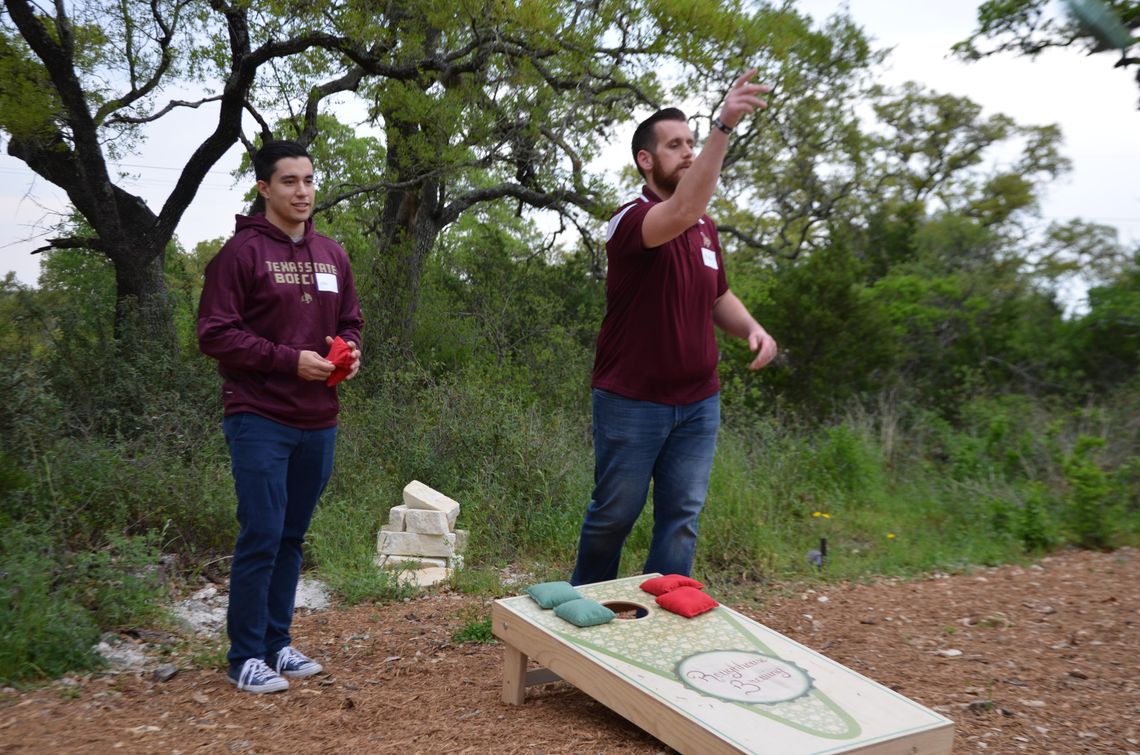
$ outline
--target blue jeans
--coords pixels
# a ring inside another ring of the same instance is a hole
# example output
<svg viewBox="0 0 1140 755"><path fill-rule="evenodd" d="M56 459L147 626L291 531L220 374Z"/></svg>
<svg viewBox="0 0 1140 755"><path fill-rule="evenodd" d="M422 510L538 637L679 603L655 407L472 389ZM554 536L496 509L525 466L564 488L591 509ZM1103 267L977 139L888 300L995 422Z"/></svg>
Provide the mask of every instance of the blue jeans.
<svg viewBox="0 0 1140 755"><path fill-rule="evenodd" d="M240 527L231 568L227 628L231 646L227 656L231 670L239 667L249 658L267 659L291 643L290 630L302 560L302 543L319 498L331 476L337 428L302 431L250 413L240 413L224 418L224 432L229 449L238 502L237 517Z"/></svg>
<svg viewBox="0 0 1140 755"><path fill-rule="evenodd" d="M595 489L581 529L577 561L570 583L576 585L616 579L623 545L646 503L650 481L653 480L653 540L642 573L690 574L695 551L699 516L707 494L720 420L719 393L693 404L674 406L630 399L595 388L592 393L595 464Z"/></svg>

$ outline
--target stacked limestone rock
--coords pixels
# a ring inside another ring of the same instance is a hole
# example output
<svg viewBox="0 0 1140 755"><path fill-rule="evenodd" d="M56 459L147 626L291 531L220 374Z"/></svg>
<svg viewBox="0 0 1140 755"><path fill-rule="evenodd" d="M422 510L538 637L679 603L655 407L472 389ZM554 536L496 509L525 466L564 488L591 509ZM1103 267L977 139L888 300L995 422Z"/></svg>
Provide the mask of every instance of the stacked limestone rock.
<svg viewBox="0 0 1140 755"><path fill-rule="evenodd" d="M429 586L447 578L453 569L461 567L467 539L467 531L454 529L460 506L457 502L418 481L413 481L404 488L403 495L404 504L390 509L388 523L382 526L378 536L378 554L376 564L383 568L400 569L405 576L420 586Z"/></svg>

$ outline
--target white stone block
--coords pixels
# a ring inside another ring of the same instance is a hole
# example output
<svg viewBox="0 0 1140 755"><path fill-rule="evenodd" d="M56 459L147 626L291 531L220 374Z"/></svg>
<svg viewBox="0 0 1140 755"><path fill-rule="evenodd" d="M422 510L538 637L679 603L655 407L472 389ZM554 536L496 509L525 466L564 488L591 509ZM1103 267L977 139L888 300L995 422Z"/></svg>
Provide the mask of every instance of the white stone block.
<svg viewBox="0 0 1140 755"><path fill-rule="evenodd" d="M406 530L406 513L409 507L401 504L391 508L389 512L388 531L401 532Z"/></svg>
<svg viewBox="0 0 1140 755"><path fill-rule="evenodd" d="M422 588L432 586L449 578L450 574L450 570L442 567L430 567L407 573L407 577L411 579L417 586Z"/></svg>
<svg viewBox="0 0 1140 755"><path fill-rule="evenodd" d="M403 489L403 500L409 509L431 510L443 512L447 516L449 528L453 528L461 506L454 500L418 481L414 480Z"/></svg>
<svg viewBox="0 0 1140 755"><path fill-rule="evenodd" d="M468 539L468 530L454 530L455 542L454 551L456 554L465 552Z"/></svg>
<svg viewBox="0 0 1140 755"><path fill-rule="evenodd" d="M449 578L452 572L451 568L432 564L424 566L423 568L394 571L393 573L400 582L414 585L421 588L429 587ZM393 559L404 558L397 556L379 556L373 561L378 568L392 567ZM447 563L439 559L418 559L422 563L436 562Z"/></svg>
<svg viewBox="0 0 1140 755"><path fill-rule="evenodd" d="M391 532L383 531L379 533L378 550L381 555L423 556L448 558L455 554L456 533L450 533L439 535L428 535L405 532Z"/></svg>
<svg viewBox="0 0 1140 755"><path fill-rule="evenodd" d="M446 514L441 511L413 509L408 509L404 515L404 530L411 533L443 535L451 531L451 527Z"/></svg>

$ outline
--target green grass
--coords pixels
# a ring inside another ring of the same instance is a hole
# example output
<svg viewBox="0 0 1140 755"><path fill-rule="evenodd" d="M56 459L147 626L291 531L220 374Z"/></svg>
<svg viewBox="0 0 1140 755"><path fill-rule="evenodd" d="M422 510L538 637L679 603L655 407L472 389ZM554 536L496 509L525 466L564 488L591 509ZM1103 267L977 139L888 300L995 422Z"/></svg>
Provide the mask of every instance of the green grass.
<svg viewBox="0 0 1140 755"><path fill-rule="evenodd" d="M317 507L306 541L309 564L316 567L320 578L336 593L340 600L350 605L369 601L390 602L414 596L419 590L399 577L399 572L378 568L374 562L376 555L376 535L382 522L376 516L381 504L373 500L370 506L368 495L361 496L362 501L327 493Z"/></svg>
<svg viewBox="0 0 1140 755"><path fill-rule="evenodd" d="M102 629L145 625L160 620L165 596L163 586L155 581L152 569L158 562L152 538L112 537L107 546L95 551L66 552L45 533L20 525L7 526L0 541L0 635L0 683L21 683L53 678L70 671L94 669L101 665L101 659L94 651Z"/></svg>
<svg viewBox="0 0 1140 755"><path fill-rule="evenodd" d="M480 606L466 606L457 614L463 625L451 636L453 641L459 643L466 643L485 644L497 641L492 632L492 621L490 615L490 607L485 603Z"/></svg>

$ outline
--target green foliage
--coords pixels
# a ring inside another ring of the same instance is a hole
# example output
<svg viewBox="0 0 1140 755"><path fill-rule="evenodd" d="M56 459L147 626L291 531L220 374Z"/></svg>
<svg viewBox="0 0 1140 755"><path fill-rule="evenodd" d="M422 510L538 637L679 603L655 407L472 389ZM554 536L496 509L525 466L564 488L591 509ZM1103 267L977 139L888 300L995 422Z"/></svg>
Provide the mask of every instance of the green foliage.
<svg viewBox="0 0 1140 755"><path fill-rule="evenodd" d="M5 28L0 28L0 130L16 135L42 135L50 132L52 120L59 108L57 97L52 87L46 70L33 62L21 40Z"/></svg>
<svg viewBox="0 0 1140 755"><path fill-rule="evenodd" d="M496 641L492 631L492 622L489 612L489 606L484 605L480 606L467 606L460 610L458 617L463 624L452 636L453 641L459 643L472 643L483 644L492 643Z"/></svg>
<svg viewBox="0 0 1140 755"><path fill-rule="evenodd" d="M377 520L376 512L380 502L372 502L363 487L364 480L355 478L352 497L340 497L337 491L350 486L344 481L346 476L343 472L335 476L339 483L334 490L326 493L315 512L307 539L309 561L319 569L322 578L348 606L365 602L393 602L413 596L418 591L405 580L400 580L400 573L375 567Z"/></svg>
<svg viewBox="0 0 1140 755"><path fill-rule="evenodd" d="M165 587L156 580L157 537L126 538L112 532L106 545L95 550L73 552L60 548L51 538L28 525L6 525L0 538L0 635L6 639L0 646L0 683L24 682L52 678L65 672L98 667L100 659L93 649L103 628L129 627L155 619L161 613Z"/></svg>
<svg viewBox="0 0 1140 755"><path fill-rule="evenodd" d="M1136 520L1136 515L1140 510L1140 456L1133 456L1121 464L1112 475L1114 488L1118 491L1118 498L1122 507L1122 529L1135 533L1140 525Z"/></svg>
<svg viewBox="0 0 1140 755"><path fill-rule="evenodd" d="M836 245L779 270L770 289L771 304L762 310L765 327L777 338L783 355L781 362L762 373L760 379L771 387L771 393L793 404L809 404L824 417L853 398L882 384L897 355L886 313L868 293L862 283L862 267L846 246ZM744 382L747 363L746 347L737 341L725 345L726 360L721 374L730 369L736 381Z"/></svg>
<svg viewBox="0 0 1140 755"><path fill-rule="evenodd" d="M0 676L7 683L55 677L72 670L96 667L98 660L92 648L99 640L99 626L69 590L67 581L63 579L49 539L23 527L5 527L0 540L0 575L0 635L6 639L0 646Z"/></svg>
<svg viewBox="0 0 1140 755"><path fill-rule="evenodd" d="M504 594L503 584L498 573L491 567L465 566L464 568L453 571L451 578L451 585L456 591L466 594L487 597L496 597Z"/></svg>
<svg viewBox="0 0 1140 755"><path fill-rule="evenodd" d="M381 460L352 478L353 491L369 490L363 501L359 492L352 493L357 506L368 511L373 523L372 534L387 518L388 508L401 502L400 489L415 478L461 502L460 527L471 526L470 556L475 562L508 560L521 553L549 552L550 557L564 562L573 546L560 537L579 523L581 508L590 493L590 470L580 461L589 457L589 436L581 425L581 416L541 405L529 397L525 383L512 383L513 377L476 368L436 377L413 363L398 371L373 376L373 395L352 399L343 418L339 457Z"/></svg>
<svg viewBox="0 0 1140 755"><path fill-rule="evenodd" d="M1117 525L1116 518L1118 509L1113 500L1113 488L1109 477L1096 462L1094 454L1106 444L1103 439L1082 436L1078 439L1073 451L1061 462L1069 489L1065 500L1068 506L1067 522L1074 535L1075 542L1083 548L1107 548L1112 542Z"/></svg>
<svg viewBox="0 0 1140 755"><path fill-rule="evenodd" d="M992 399L976 399L962 405L959 428L955 431L946 425L942 426L940 455L946 462L944 468L953 478L961 480L990 477L1006 480L1029 479L1044 479L1057 453L1057 428L1048 425L1046 417L1028 397L1015 395Z"/></svg>
<svg viewBox="0 0 1140 755"><path fill-rule="evenodd" d="M1055 512L1060 508L1053 497L1041 483L1030 483L1024 500L1015 520L1016 534L1024 545L1026 552L1033 553L1047 552L1063 540Z"/></svg>
<svg viewBox="0 0 1140 755"><path fill-rule="evenodd" d="M13 381L13 400L3 418L0 458L13 461L3 467L13 491L0 502L0 513L12 521L50 525L59 541L80 551L100 548L109 533L142 534L153 530L166 533L163 545L206 554L229 549L232 527L232 488L217 419L221 414L216 381L209 363L198 356L149 351L145 343L135 345L136 353L149 355L150 367L142 371L137 361L124 359L120 345L111 340L113 308L95 282L107 272L106 262L91 256L52 255L45 265L43 286L33 294L17 293L4 302L17 305L22 326L0 352L0 361ZM165 378L157 385L153 381L156 374Z"/></svg>
<svg viewBox="0 0 1140 755"><path fill-rule="evenodd" d="M165 531L168 541L164 545L202 554L223 552L232 544L232 487L221 441L214 432L202 444L183 427L179 437L162 422L157 422L136 442L63 437L31 459L30 471L35 481L22 491L20 507L2 507L16 520L50 523L62 540L77 548L91 548L109 532L145 533L152 530ZM153 444L156 438L163 438L163 446ZM198 452L203 456L186 456Z"/></svg>
<svg viewBox="0 0 1140 755"><path fill-rule="evenodd" d="M1140 256L1135 256L1114 280L1090 290L1088 294L1089 311L1081 317L1067 324L1070 357L1081 372L1088 375L1093 385L1101 391L1134 379L1140 370Z"/></svg>
<svg viewBox="0 0 1140 755"><path fill-rule="evenodd" d="M1113 469L1091 458L1096 443L1078 438L1089 420L1084 412L1047 412L1022 396L999 401L980 400L964 409L961 429L913 408L880 405L876 412L854 411L841 421L819 427L799 426L785 418L741 426L729 416L722 432L708 500L702 519L696 571L718 581L741 582L776 580L791 572L806 577L818 573L806 557L826 537L829 555L825 568L828 578L855 578L868 573L903 574L930 570L959 571L973 564L1003 564L1069 544L1117 544L1135 536L1138 517L1119 503L1136 494L1134 439L1119 438L1100 450L1102 458L1120 453L1132 461Z"/></svg>
<svg viewBox="0 0 1140 755"><path fill-rule="evenodd" d="M152 621L163 614L162 601L168 598L166 587L158 578L158 568L163 532L155 528L142 536L130 537L109 530L106 545L94 550L77 552L69 568L70 576L78 599L89 612L100 627L128 628L138 623Z"/></svg>
<svg viewBox="0 0 1140 755"><path fill-rule="evenodd" d="M877 446L871 438L846 424L840 424L823 430L821 441L816 447L814 463L808 467L808 474L816 478L820 486L854 502L869 502L881 497L885 487L883 459Z"/></svg>
<svg viewBox="0 0 1140 755"><path fill-rule="evenodd" d="M456 370L475 365L502 372L519 374L516 388L559 406L580 406L583 398L577 382L592 367L594 339L603 313L603 287L589 279L584 256L562 256L528 223L521 222L501 203L464 217L445 233L427 271L424 310L416 320L414 348L436 370Z"/></svg>

